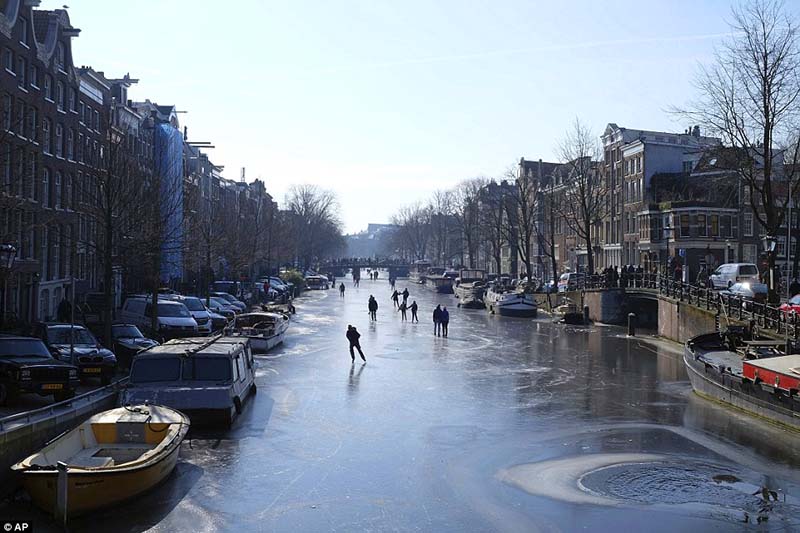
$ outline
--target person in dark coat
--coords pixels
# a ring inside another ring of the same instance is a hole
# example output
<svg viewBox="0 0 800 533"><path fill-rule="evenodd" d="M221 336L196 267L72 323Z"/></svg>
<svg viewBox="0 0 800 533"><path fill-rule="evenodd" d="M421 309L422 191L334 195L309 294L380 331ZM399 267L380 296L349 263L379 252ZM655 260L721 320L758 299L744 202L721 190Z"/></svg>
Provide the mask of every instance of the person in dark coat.
<svg viewBox="0 0 800 533"><path fill-rule="evenodd" d="M416 320L417 324L419 321L417 314L418 308L416 301L412 301L410 308L412 314L411 319L411 320L413 324Z"/></svg>
<svg viewBox="0 0 800 533"><path fill-rule="evenodd" d="M410 293L409 292L407 288L406 287L402 293L403 301L404 304L406 304Z"/></svg>
<svg viewBox="0 0 800 533"><path fill-rule="evenodd" d="M57 320L60 322L69 322L71 317L71 305L69 301L65 296L58 305L57 310Z"/></svg>
<svg viewBox="0 0 800 533"><path fill-rule="evenodd" d="M340 283L339 290L340 294L340 298L341 296L343 298L345 294L345 287L344 283Z"/></svg>
<svg viewBox="0 0 800 533"><path fill-rule="evenodd" d="M398 309L401 313L401 320L406 322L407 318L407 306L405 301L400 304L400 305Z"/></svg>
<svg viewBox="0 0 800 533"><path fill-rule="evenodd" d="M355 362L354 348L357 349L363 361L366 362L366 360L361 348L359 340L360 338L360 334L354 326L348 324L348 329L346 335L349 342L349 349L351 356L352 362Z"/></svg>
<svg viewBox="0 0 800 533"><path fill-rule="evenodd" d="M446 307L444 307L441 312L441 323L442 333L443 337L448 337L449 313Z"/></svg>
<svg viewBox="0 0 800 533"><path fill-rule="evenodd" d="M442 310L440 305L437 305L433 312L434 332L435 336L440 336L440 332L442 315Z"/></svg>
<svg viewBox="0 0 800 533"><path fill-rule="evenodd" d="M378 309L378 304L376 300L373 295L370 295L368 303L368 308L371 320L375 321L377 320L376 313Z"/></svg>
<svg viewBox="0 0 800 533"><path fill-rule="evenodd" d="M394 290L391 296L391 298L395 307L399 307L399 294L397 290Z"/></svg>

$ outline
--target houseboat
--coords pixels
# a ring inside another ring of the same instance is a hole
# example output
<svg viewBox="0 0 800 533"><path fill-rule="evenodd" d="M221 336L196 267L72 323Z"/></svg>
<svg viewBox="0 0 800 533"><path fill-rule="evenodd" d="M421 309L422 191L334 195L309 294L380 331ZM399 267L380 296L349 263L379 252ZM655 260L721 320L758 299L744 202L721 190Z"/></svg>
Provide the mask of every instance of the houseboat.
<svg viewBox="0 0 800 533"><path fill-rule="evenodd" d="M485 274L483 270L466 270L462 269L459 273L459 275L455 282L454 292L459 301L458 306L462 308L475 309L482 309L486 307L483 298L486 287L485 278Z"/></svg>
<svg viewBox="0 0 800 533"><path fill-rule="evenodd" d="M437 267L431 267L423 277L424 285L438 293L443 294L453 294L453 278L446 275L446 269Z"/></svg>
<svg viewBox="0 0 800 533"><path fill-rule="evenodd" d="M283 342L289 326L289 314L282 313L260 312L253 312L236 316L226 330L227 335L245 337L250 340L250 346L253 353L266 353Z"/></svg>
<svg viewBox="0 0 800 533"><path fill-rule="evenodd" d="M785 355L782 341L754 337L743 327L731 327L725 332L717 332L699 335L685 342L684 360L693 389L699 395L731 406L756 416L800 431L800 355Z"/></svg>
<svg viewBox="0 0 800 533"><path fill-rule="evenodd" d="M484 297L484 302L488 311L493 314L498 314L502 316L513 317L536 318L538 311L538 307L533 294L520 287L510 287L498 281L489 284Z"/></svg>
<svg viewBox="0 0 800 533"><path fill-rule="evenodd" d="M424 278L428 271L431 266L430 262L423 260L417 260L410 266L409 271L409 279L413 282L420 283L424 283Z"/></svg>
<svg viewBox="0 0 800 533"><path fill-rule="evenodd" d="M241 412L244 402L256 392L255 375L255 364L249 338L240 336L217 335L213 337L175 339L163 344L138 353L132 364L129 382L120 397L121 405L148 403L167 406L179 410L189 416L193 424L230 426L234 420Z"/></svg>

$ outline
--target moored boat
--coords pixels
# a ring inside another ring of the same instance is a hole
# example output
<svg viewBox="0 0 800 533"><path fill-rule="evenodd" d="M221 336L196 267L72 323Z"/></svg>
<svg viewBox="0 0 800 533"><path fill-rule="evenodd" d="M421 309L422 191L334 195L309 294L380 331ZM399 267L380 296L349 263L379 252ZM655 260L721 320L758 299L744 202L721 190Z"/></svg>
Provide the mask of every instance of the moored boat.
<svg viewBox="0 0 800 533"><path fill-rule="evenodd" d="M782 348L785 342L760 338L753 338L742 328L732 328L723 333L717 332L696 336L685 343L684 360L693 389L699 395L737 408L755 416L799 430L800 426L800 355L785 355Z"/></svg>
<svg viewBox="0 0 800 533"><path fill-rule="evenodd" d="M226 330L229 335L247 337L250 341L251 350L255 353L266 353L276 346L282 343L289 325L289 315L282 313L256 312L238 315Z"/></svg>
<svg viewBox="0 0 800 533"><path fill-rule="evenodd" d="M453 277L446 275L446 270L443 268L433 267L428 269L427 273L423 277L424 285L438 293L443 294L453 294Z"/></svg>
<svg viewBox="0 0 800 533"><path fill-rule="evenodd" d="M456 281L454 292L459 299L477 299L482 300L486 287L484 279L485 275L483 270L461 270L459 277Z"/></svg>
<svg viewBox="0 0 800 533"><path fill-rule="evenodd" d="M489 286L485 294L484 299L485 304L490 313L511 317L536 318L538 311L538 306L533 294L525 291L521 288L507 288L498 282L493 282Z"/></svg>
<svg viewBox="0 0 800 533"><path fill-rule="evenodd" d="M431 265L430 262L423 260L417 260L410 266L409 273L409 280L418 283L424 283L424 277Z"/></svg>
<svg viewBox="0 0 800 533"><path fill-rule="evenodd" d="M57 513L58 463L65 463L67 484L66 513L71 516L78 515L130 499L154 487L171 473L177 461L180 445L190 426L189 419L179 411L167 407L154 405L137 405L117 408L94 415L75 428L54 439L38 452L10 467L20 476L21 483L35 504L46 511Z"/></svg>

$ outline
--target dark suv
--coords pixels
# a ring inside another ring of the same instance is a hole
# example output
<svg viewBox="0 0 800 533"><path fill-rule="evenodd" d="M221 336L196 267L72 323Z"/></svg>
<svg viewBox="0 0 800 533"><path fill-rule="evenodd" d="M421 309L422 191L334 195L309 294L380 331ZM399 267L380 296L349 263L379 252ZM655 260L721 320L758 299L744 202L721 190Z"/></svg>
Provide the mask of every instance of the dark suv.
<svg viewBox="0 0 800 533"><path fill-rule="evenodd" d="M36 325L35 336L42 339L53 356L58 359L69 362L78 367L81 379L95 377L100 378L102 384L109 384L116 371L117 363L114 353L103 347L90 331L83 326L63 323L41 323Z"/></svg>
<svg viewBox="0 0 800 533"><path fill-rule="evenodd" d="M74 396L76 388L79 384L79 373L75 366L54 359L42 341L35 338L5 335L0 335L0 405L5 405L20 393L34 393L44 396L53 395L56 401L63 401Z"/></svg>

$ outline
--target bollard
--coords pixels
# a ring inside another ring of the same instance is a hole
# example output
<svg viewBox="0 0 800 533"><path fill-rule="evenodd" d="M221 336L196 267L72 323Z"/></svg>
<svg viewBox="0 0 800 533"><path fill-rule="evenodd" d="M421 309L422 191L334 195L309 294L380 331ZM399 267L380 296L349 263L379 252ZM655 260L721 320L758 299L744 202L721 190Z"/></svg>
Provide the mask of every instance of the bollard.
<svg viewBox="0 0 800 533"><path fill-rule="evenodd" d="M583 309L583 318L584 324L589 324L589 306L584 306Z"/></svg>
<svg viewBox="0 0 800 533"><path fill-rule="evenodd" d="M56 518L66 527L67 522L68 490L68 465L60 460L57 464L58 476L57 481Z"/></svg>
<svg viewBox="0 0 800 533"><path fill-rule="evenodd" d="M635 336L636 319L636 315L632 312L628 314L628 336Z"/></svg>

